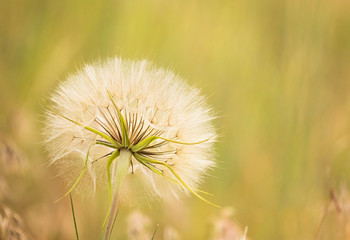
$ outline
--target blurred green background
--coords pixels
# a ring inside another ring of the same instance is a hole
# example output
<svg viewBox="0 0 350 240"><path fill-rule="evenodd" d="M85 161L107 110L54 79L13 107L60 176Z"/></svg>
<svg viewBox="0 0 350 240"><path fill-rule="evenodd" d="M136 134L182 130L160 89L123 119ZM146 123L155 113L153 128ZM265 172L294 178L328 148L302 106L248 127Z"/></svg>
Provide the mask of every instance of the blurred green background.
<svg viewBox="0 0 350 240"><path fill-rule="evenodd" d="M330 189L337 192L340 185L350 185L350 2L345 0L328 1L324 0L264 0L176 1L142 0L115 1L105 0L50 1L46 0L0 0L0 134L3 146L12 146L21 168L3 157L0 174L8 186L6 196L2 202L18 213L23 220L25 230L31 239L74 239L74 230L68 198L56 204L51 203L63 194L66 188L53 167L48 167L41 143L42 116L47 98L58 83L85 63L117 55L133 59L148 58L159 66L170 67L207 95L208 100L220 117L215 121L221 136L217 144L218 168L211 172L202 188L215 195L210 200L223 206L232 206L235 210L234 218L242 228L248 226L248 238L253 239L316 239L327 239L335 227L333 221L325 220L320 230L320 222L330 198ZM220 210L191 197L167 208L157 205L140 207L151 217L154 224L160 223L158 240L164 226L170 223L178 232L182 239L209 239L212 216L217 216ZM107 198L99 194L96 198L86 199L74 195L78 225L82 239L99 239L103 220L107 209ZM114 237L125 238L127 209L119 215Z"/></svg>

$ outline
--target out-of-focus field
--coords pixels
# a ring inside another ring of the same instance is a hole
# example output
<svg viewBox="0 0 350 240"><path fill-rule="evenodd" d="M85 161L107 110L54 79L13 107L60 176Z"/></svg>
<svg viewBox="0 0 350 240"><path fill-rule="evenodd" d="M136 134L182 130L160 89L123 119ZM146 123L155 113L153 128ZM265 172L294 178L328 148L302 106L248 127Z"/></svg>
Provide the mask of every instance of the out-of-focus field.
<svg viewBox="0 0 350 240"><path fill-rule="evenodd" d="M68 198L53 204L67 189L54 167L49 167L41 142L42 115L49 95L57 84L84 63L117 55L127 58L149 58L159 66L170 67L194 85L200 88L220 117L215 122L220 132L220 140L216 145L218 165L201 188L215 195L210 200L224 207L229 206L235 209L232 219L243 229L248 226L248 239L346 239L350 239L350 199L347 192L350 187L350 2L345 0L325 1L278 0L188 1L135 0L121 1L80 0L76 1L0 0L0 221L13 216L23 219L3 226L20 230L30 239L75 239L74 227ZM179 202L128 207L120 210L112 239L126 239L129 225L143 219L129 220L133 209L138 209L148 216L148 231L152 231L159 224L155 239L189 239L214 239L214 227L218 222L222 211L191 196ZM108 208L107 193L97 192L96 197L83 198L73 193L77 222L81 239L102 239L101 227ZM234 226L228 224L228 232Z"/></svg>

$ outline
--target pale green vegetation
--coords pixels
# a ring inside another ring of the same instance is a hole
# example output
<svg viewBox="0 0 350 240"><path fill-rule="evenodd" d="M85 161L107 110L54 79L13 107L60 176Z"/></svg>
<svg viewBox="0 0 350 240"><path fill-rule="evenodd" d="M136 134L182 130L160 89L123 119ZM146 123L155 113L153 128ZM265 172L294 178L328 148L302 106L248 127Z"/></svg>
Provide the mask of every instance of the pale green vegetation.
<svg viewBox="0 0 350 240"><path fill-rule="evenodd" d="M209 97L209 102L220 116L215 122L220 131L221 138L217 144L218 166L205 181L201 188L215 195L209 199L222 206L232 206L236 209L234 217L243 229L248 225L248 238L253 239L314 239L319 231L320 239L341 239L344 221L336 221L342 212L327 214L319 230L321 219L330 200L330 188L336 196L342 183L350 189L350 1L301 1L297 0L235 1L175 1L141 0L115 1L85 0L72 1L0 0L0 139L17 147L11 152L4 147L0 153L0 175L7 185L6 198L0 191L0 206L8 206L22 218L25 232L34 239L74 239L75 233L69 198L52 203L68 190L58 175L56 169L45 165L46 156L40 143L41 115L51 90L62 80L84 63L117 55L129 58L149 58L160 66L169 66ZM143 203L140 209L152 218L151 234L160 223L154 239L161 238L166 225L176 229L182 239L209 239L210 223L220 210L192 196L181 202L175 201L165 206L158 203ZM74 207L80 239L100 239L103 234L101 227L108 208L108 190L91 198L82 198L73 191ZM119 211L111 239L126 237L127 214L136 206L129 206Z"/></svg>

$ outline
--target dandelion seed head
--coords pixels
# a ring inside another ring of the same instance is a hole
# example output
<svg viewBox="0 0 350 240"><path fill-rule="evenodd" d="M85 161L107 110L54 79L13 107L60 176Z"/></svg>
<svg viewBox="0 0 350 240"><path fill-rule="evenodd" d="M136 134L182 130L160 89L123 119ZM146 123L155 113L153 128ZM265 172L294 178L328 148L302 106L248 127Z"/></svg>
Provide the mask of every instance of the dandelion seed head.
<svg viewBox="0 0 350 240"><path fill-rule="evenodd" d="M217 138L212 122L214 115L206 103L205 99L196 88L190 86L182 79L171 71L155 67L148 61L131 61L115 58L105 61L85 66L76 73L69 76L67 80L61 83L51 97L51 109L47 111L44 132L46 138L45 143L51 162L57 164L60 170L60 174L72 186L84 166L88 149L90 148L90 153L87 160L87 172L79 183L78 188L87 192L94 192L98 186L106 186L106 163L108 158L114 150L110 143L100 135L86 129L86 127L97 130L107 136L115 146L133 151L131 166L125 182L124 190L130 198L147 196L174 197L178 198L188 191L181 185L169 179L174 177L172 171L173 169L190 188L196 189L209 169L215 165L213 154L213 144ZM142 164L141 157L155 160L168 165L148 163ZM142 145L143 141L152 136L156 138L147 145ZM115 174L116 160L111 167L112 180ZM123 128L127 133L127 143L123 135ZM125 128L119 115L118 110L125 121ZM189 145L177 142L198 143Z"/></svg>

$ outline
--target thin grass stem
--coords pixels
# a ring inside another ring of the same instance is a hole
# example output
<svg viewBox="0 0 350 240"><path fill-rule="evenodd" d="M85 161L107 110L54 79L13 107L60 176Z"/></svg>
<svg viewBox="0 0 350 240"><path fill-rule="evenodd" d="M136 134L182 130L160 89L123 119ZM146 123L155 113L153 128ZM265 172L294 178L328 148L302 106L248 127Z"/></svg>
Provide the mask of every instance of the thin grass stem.
<svg viewBox="0 0 350 240"><path fill-rule="evenodd" d="M74 224L76 236L76 239L79 240L79 236L77 226L75 215L73 203L72 196L73 195L69 194L70 196L70 203L71 205L72 213Z"/></svg>

